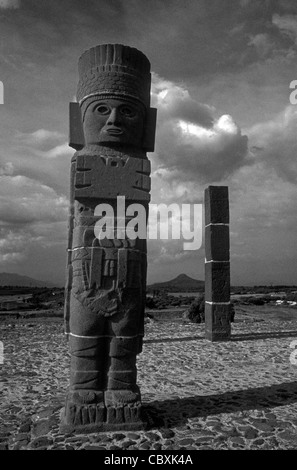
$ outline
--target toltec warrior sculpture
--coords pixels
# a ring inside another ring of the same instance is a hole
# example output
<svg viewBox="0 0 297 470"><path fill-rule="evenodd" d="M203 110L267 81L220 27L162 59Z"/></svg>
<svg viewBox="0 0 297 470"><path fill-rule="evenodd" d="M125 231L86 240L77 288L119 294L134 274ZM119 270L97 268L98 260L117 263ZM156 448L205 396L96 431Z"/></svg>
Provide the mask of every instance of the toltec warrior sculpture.
<svg viewBox="0 0 297 470"><path fill-rule="evenodd" d="M66 332L69 336L69 344L71 356L71 376L65 407L62 412L61 431L91 432L99 430L134 429L142 427L140 390L136 382L136 357L142 347L146 282L146 239L131 239L126 235L119 237L118 233L124 233L129 217L118 214L118 200L124 201L125 209L132 203L142 204L147 218L150 195L150 164L145 153L154 149L156 110L150 107L150 64L146 56L136 49L127 46L107 44L95 47L85 52L79 60L79 80L76 103L70 104L70 145L77 150L72 159L67 277L65 308ZM113 233L107 237L103 230L96 229L103 215L98 209L103 204L108 204L114 212Z"/></svg>

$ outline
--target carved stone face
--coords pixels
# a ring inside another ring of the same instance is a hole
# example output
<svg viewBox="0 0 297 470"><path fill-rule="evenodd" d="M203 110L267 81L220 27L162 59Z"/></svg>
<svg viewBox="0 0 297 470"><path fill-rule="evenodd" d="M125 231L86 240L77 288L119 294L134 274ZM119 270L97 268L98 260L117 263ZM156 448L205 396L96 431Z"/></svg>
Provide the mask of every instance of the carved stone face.
<svg viewBox="0 0 297 470"><path fill-rule="evenodd" d="M84 134L86 144L121 144L141 148L144 129L144 124L145 112L143 107L136 102L111 98L113 99L99 99L94 101L87 107L84 118Z"/></svg>

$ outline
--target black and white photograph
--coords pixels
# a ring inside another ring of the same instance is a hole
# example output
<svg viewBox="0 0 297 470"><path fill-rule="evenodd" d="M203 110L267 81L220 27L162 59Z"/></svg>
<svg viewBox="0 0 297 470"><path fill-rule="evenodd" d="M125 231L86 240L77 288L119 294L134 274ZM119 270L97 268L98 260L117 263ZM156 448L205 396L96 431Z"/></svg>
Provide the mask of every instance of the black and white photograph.
<svg viewBox="0 0 297 470"><path fill-rule="evenodd" d="M274 451L297 450L297 4L296 0L0 0L0 450L99 450L99 464L138 467L145 465L196 465L204 451Z"/></svg>

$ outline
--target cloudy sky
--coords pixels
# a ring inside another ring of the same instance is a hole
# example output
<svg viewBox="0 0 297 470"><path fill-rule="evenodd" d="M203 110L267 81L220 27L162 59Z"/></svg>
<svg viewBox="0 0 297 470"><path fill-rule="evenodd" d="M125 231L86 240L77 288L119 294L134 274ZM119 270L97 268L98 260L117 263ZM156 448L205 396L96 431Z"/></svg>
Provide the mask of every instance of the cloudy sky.
<svg viewBox="0 0 297 470"><path fill-rule="evenodd" d="M74 99L77 82L77 61L82 52L92 46L103 43L120 43L138 48L150 58L153 74L152 105L158 107L158 122L155 152L148 155L152 163L152 203L202 203L204 190L208 185L229 185L231 217L231 262L232 284L297 284L297 210L297 142L296 138L297 106L290 103L290 83L297 78L297 4L295 0L0 0L0 79L4 85L4 104L0 105L1 132L0 175L0 271L13 272L63 284L65 270L70 161L73 151L68 145L68 103ZM182 272L202 280L204 273L204 248L194 251L184 251L181 240L149 241L148 282L171 279Z"/></svg>

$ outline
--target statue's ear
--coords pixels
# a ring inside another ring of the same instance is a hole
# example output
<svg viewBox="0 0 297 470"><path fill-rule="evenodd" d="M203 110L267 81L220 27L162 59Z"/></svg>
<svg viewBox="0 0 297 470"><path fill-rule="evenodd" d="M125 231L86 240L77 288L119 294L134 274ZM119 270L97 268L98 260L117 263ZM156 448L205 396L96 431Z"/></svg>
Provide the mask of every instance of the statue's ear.
<svg viewBox="0 0 297 470"><path fill-rule="evenodd" d="M157 114L157 109L155 108L148 108L147 113L144 132L143 144L142 146L145 151L152 152L154 151L155 141L156 124Z"/></svg>
<svg viewBox="0 0 297 470"><path fill-rule="evenodd" d="M69 146L77 150L79 150L83 148L85 144L83 129L82 119L81 114L81 110L78 102L70 102L69 107Z"/></svg>

